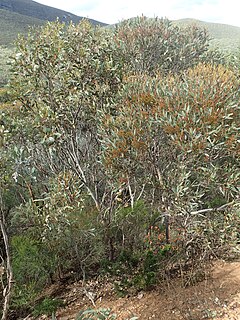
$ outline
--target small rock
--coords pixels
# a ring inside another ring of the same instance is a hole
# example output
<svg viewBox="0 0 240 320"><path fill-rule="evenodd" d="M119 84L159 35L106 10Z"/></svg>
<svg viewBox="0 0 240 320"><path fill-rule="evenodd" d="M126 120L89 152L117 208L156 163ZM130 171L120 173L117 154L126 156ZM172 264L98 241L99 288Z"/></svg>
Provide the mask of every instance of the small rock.
<svg viewBox="0 0 240 320"><path fill-rule="evenodd" d="M139 300L143 298L144 294L142 292L138 294L137 297Z"/></svg>

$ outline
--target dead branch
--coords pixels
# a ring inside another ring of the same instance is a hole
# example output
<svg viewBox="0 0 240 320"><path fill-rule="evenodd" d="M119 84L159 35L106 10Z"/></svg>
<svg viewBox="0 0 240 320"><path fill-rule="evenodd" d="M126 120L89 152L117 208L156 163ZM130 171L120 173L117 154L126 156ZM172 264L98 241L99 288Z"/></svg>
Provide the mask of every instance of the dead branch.
<svg viewBox="0 0 240 320"><path fill-rule="evenodd" d="M0 203L0 224L1 232L3 237L6 256L6 274L7 282L3 290L3 299L4 297L3 308L2 316L1 320L7 320L10 303L10 300L12 291L13 279L13 275L11 263L10 252L9 240L6 227L5 217L5 213L3 207L2 198L1 196Z"/></svg>

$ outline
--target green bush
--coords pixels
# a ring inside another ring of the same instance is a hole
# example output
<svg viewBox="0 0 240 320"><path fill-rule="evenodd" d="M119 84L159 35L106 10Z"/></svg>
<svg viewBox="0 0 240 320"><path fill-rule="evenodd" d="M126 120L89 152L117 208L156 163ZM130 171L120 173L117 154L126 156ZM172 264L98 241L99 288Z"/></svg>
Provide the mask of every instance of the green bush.
<svg viewBox="0 0 240 320"><path fill-rule="evenodd" d="M180 72L196 65L201 61L205 61L213 58L206 54L209 48L209 42L210 38L205 29L195 26L189 26L185 28L181 28L168 20L159 18L151 19L144 17L137 17L137 18L124 21L116 26L115 33L115 40L119 46L124 60L128 65L132 73L147 73L152 75L160 72L164 74Z"/></svg>
<svg viewBox="0 0 240 320"><path fill-rule="evenodd" d="M49 275L55 271L56 266L56 262L54 258L44 247L40 242L35 239L33 239L26 235L20 235L18 236L13 236L11 240L12 254L12 264L15 281L16 282L13 299L13 305L19 307L26 307L30 305L50 280Z"/></svg>
<svg viewBox="0 0 240 320"><path fill-rule="evenodd" d="M100 258L103 254L104 249L101 240L101 230L99 230L99 224L97 220L97 212L93 210L78 207L77 201L70 204L60 191L56 192L60 185L55 184L47 199L41 203L41 207L31 202L22 206L15 210L12 220L12 226L19 229L27 227L28 233L34 241L38 244L39 256L42 257L42 265L46 264L47 269L52 277L52 279L57 279L70 270L78 277L82 277L84 272L89 273L94 266L98 265ZM49 255L51 258L47 261Z"/></svg>
<svg viewBox="0 0 240 320"><path fill-rule="evenodd" d="M12 98L10 93L8 89L4 88L0 88L0 103L4 103L11 102Z"/></svg>
<svg viewBox="0 0 240 320"><path fill-rule="evenodd" d="M112 320L116 319L116 315L115 314L111 314L111 310L109 309L102 308L100 309L95 310L93 309L88 309L84 311L80 311L76 319L77 320L85 320L89 319L96 320L108 320L106 319Z"/></svg>
<svg viewBox="0 0 240 320"><path fill-rule="evenodd" d="M35 317L43 315L52 316L50 315L54 316L56 312L59 307L63 306L63 302L59 299L57 299L46 297L48 298L44 298L41 302L34 306L34 309L33 314Z"/></svg>
<svg viewBox="0 0 240 320"><path fill-rule="evenodd" d="M48 281L48 274L56 275L57 268L65 272L70 270L87 277L98 272L100 266L102 270L122 277L116 285L118 291L124 294L134 285L141 289L151 288L174 267L190 266L197 271L209 260L230 249L236 241L238 224L236 214L238 209L239 182L239 75L234 68L221 65L221 58L208 53L208 37L205 31L194 27L183 31L166 20L139 18L121 24L114 30L95 28L83 20L79 25L51 23L25 38L19 39L17 53L13 60L14 73L11 86L14 93L21 102L15 116L7 118L7 129L4 112L1 133L4 139L4 154L7 155L3 172L12 181L11 187L19 197L19 206L14 203L11 213L13 266L16 282L15 296L19 298L20 304L25 304L34 297ZM124 274L127 268L130 274Z"/></svg>

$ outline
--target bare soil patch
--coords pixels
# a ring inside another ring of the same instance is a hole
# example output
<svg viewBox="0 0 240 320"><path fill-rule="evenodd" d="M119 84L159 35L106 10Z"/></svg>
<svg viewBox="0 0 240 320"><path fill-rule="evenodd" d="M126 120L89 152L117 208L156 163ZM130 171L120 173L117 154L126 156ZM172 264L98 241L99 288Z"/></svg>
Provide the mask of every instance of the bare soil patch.
<svg viewBox="0 0 240 320"><path fill-rule="evenodd" d="M57 313L57 319L62 320L70 320L75 319L79 311L89 307L94 308L93 300L96 308L111 308L112 312L117 315L117 320L124 320L129 319L133 316L138 316L138 319L179 320L189 320L212 319L219 320L240 320L240 261L230 262L219 261L214 264L213 270L208 279L198 283L196 285L183 288L180 279L176 279L162 286L158 286L155 290L148 292L140 292L136 295L122 298L118 298L114 292L114 288L112 283L106 283L99 281L87 282L84 290L81 281L70 284L63 287L58 292L58 296L66 302L65 307L60 309ZM41 317L41 319L49 319L46 317Z"/></svg>

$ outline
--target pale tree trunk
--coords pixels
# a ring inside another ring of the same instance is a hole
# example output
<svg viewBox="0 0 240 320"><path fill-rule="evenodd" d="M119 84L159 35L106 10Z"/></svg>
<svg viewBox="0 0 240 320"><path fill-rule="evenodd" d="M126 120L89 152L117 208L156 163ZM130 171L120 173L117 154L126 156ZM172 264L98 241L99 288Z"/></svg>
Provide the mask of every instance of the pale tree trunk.
<svg viewBox="0 0 240 320"><path fill-rule="evenodd" d="M10 304L10 300L12 291L13 279L13 274L11 265L10 250L9 241L6 226L5 219L5 215L1 199L0 200L0 226L3 239L4 243L4 247L6 256L6 264L5 262L6 270L6 276L7 282L3 290L3 299L4 299L3 303L3 307L2 316L1 320L7 320L8 318L8 313Z"/></svg>

